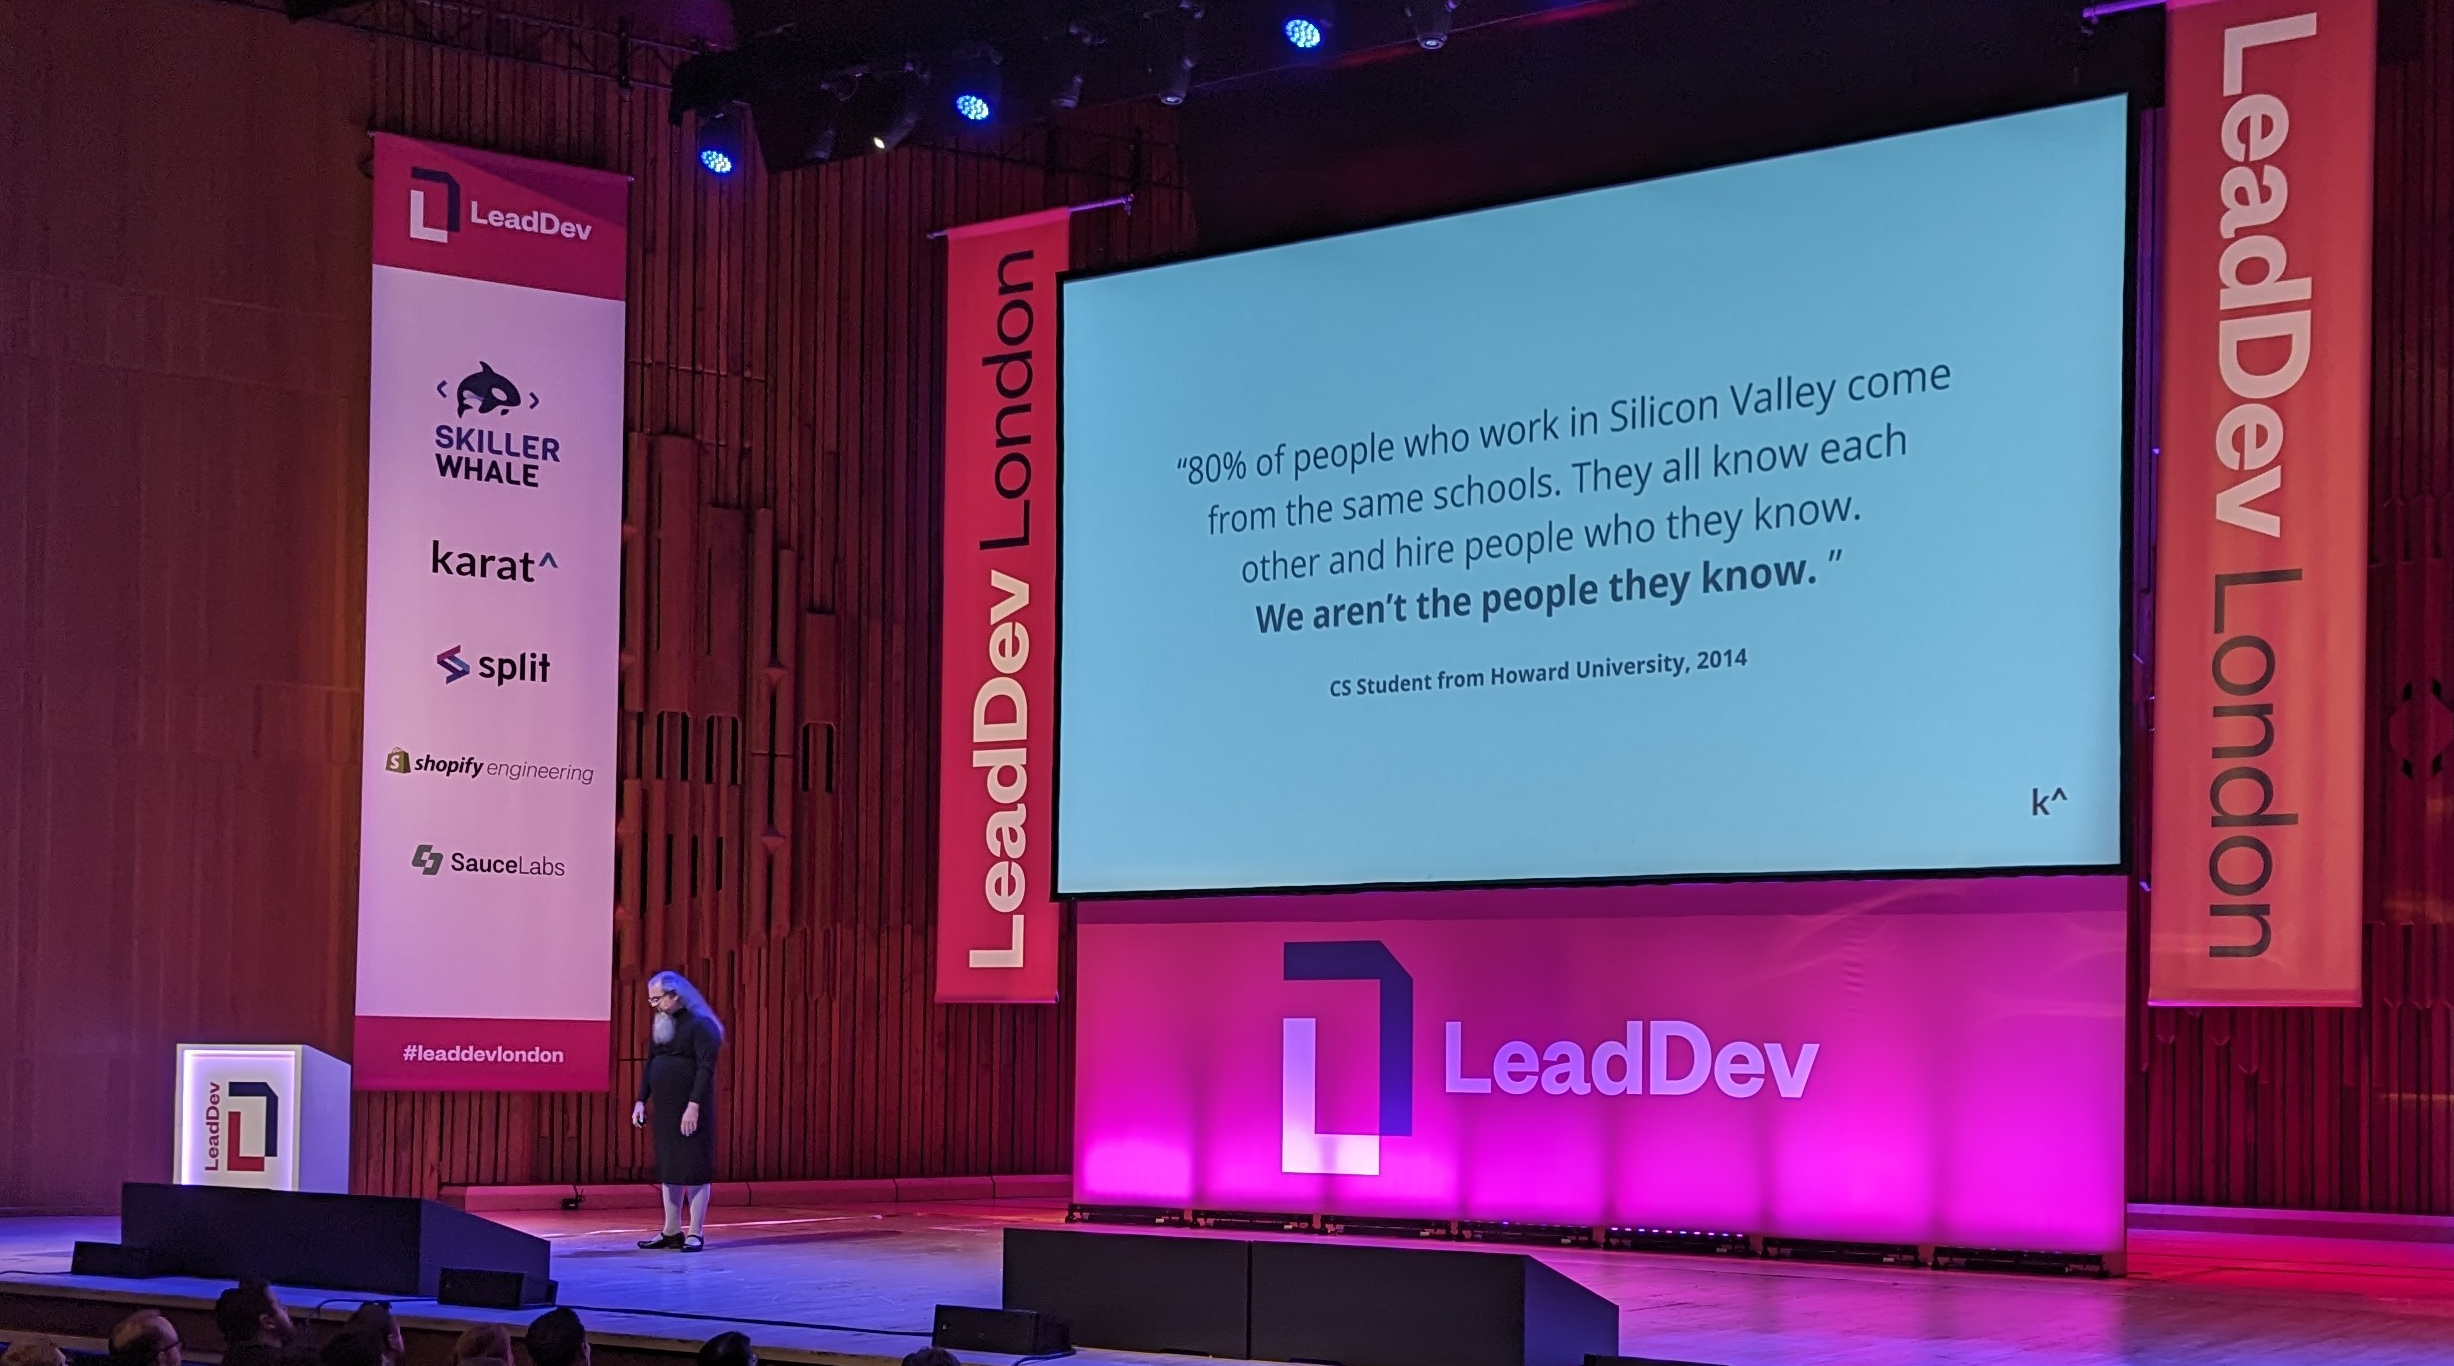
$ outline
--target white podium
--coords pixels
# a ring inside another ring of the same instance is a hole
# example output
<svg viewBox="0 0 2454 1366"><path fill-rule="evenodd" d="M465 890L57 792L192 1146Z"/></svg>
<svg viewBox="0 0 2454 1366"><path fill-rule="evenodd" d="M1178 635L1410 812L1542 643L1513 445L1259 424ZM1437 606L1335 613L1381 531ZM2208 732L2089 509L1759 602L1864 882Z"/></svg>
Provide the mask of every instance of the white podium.
<svg viewBox="0 0 2454 1366"><path fill-rule="evenodd" d="M346 1193L350 1179L350 1065L306 1045L227 1045L177 1044L173 1179L176 1183L293 1191Z"/></svg>

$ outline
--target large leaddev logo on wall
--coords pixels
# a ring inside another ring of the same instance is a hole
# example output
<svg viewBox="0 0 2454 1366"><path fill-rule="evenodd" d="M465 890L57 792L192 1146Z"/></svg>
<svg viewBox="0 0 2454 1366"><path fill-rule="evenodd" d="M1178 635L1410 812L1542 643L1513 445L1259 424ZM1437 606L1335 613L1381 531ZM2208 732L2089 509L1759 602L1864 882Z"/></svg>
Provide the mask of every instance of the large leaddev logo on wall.
<svg viewBox="0 0 2454 1366"><path fill-rule="evenodd" d="M381 136L377 138L369 431L369 523L356 1085L366 1089L602 1090L607 1084L614 815L611 773L617 709L627 184L614 175Z"/></svg>

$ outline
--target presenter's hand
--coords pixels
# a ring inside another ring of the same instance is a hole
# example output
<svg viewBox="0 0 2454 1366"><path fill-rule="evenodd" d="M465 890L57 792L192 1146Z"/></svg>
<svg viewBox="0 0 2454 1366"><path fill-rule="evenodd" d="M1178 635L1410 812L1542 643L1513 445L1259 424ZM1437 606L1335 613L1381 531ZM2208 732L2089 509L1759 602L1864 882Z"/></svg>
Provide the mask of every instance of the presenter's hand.
<svg viewBox="0 0 2454 1366"><path fill-rule="evenodd" d="M693 1102L686 1105L679 1122L679 1132L686 1137L694 1134L698 1126L700 1111L697 1103Z"/></svg>
<svg viewBox="0 0 2454 1366"><path fill-rule="evenodd" d="M643 1127L646 1117L644 1102L635 1102L631 1115L631 1122L634 1128Z"/></svg>

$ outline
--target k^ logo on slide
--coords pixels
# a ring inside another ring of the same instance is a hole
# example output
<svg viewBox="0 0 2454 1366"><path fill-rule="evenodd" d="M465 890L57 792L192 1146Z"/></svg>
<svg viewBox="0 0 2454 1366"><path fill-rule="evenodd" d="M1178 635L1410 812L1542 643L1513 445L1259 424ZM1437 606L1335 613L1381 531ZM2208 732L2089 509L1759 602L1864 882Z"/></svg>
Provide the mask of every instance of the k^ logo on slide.
<svg viewBox="0 0 2454 1366"><path fill-rule="evenodd" d="M469 675L471 667L460 658L461 646L456 645L436 655L436 662L445 672L447 685L456 682Z"/></svg>
<svg viewBox="0 0 2454 1366"><path fill-rule="evenodd" d="M1325 1134L1318 1132L1316 1017L1287 1017L1282 1020L1282 1169L1283 1173L1379 1176L1381 1138L1410 1135L1413 1009L1411 977L1381 941L1286 942L1283 975L1287 981L1371 981L1379 983L1378 1124L1370 1134Z"/></svg>

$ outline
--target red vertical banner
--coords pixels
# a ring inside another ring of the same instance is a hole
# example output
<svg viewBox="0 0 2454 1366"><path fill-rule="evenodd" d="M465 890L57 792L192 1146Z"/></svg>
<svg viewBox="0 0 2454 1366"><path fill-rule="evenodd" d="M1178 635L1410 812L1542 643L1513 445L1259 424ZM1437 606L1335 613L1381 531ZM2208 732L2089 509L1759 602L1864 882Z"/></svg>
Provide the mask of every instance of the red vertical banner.
<svg viewBox="0 0 2454 1366"><path fill-rule="evenodd" d="M2366 534L2375 37L2375 0L2176 0L2170 5L2162 410L2159 482L2150 999L2159 1004L2355 1006L2360 1002Z"/></svg>
<svg viewBox="0 0 2454 1366"><path fill-rule="evenodd" d="M1070 208L953 229L948 235L939 769L936 1000L950 1002L1051 1002L1058 996L1059 907L1052 894L1057 444L1057 279L1068 265Z"/></svg>

